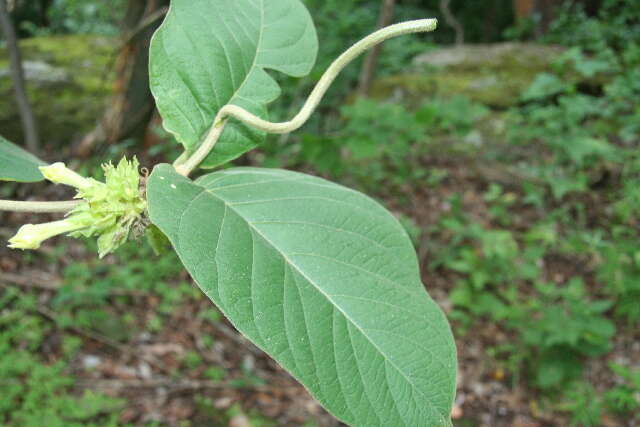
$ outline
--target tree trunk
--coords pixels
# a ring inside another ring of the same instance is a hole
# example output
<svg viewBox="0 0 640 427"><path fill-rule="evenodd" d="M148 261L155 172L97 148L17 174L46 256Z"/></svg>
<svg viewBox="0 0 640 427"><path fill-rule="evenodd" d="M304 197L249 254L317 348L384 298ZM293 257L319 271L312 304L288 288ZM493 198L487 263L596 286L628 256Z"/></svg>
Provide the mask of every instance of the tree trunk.
<svg viewBox="0 0 640 427"><path fill-rule="evenodd" d="M45 27L49 27L50 24L48 14L48 10L51 6L53 2L53 0L40 0L40 11L39 9L40 15L40 20L41 26Z"/></svg>
<svg viewBox="0 0 640 427"><path fill-rule="evenodd" d="M445 21L448 25L454 29L455 33L455 45L459 46L464 44L464 29L451 10L450 6L451 0L440 0L440 10L444 17Z"/></svg>
<svg viewBox="0 0 640 427"><path fill-rule="evenodd" d="M83 157L88 156L95 145L103 142L112 143L129 138L143 139L155 110L155 103L150 91L148 68L150 39L167 11L169 0L130 0L123 25L120 52L117 61L117 75L115 92L102 118L96 128L83 139L76 150L76 154Z"/></svg>
<svg viewBox="0 0 640 427"><path fill-rule="evenodd" d="M519 20L531 17L535 14L539 15L539 19L534 30L536 38L542 37L546 32L550 24L553 20L555 16L555 11L560 4L561 3L555 0L514 0L514 9L517 21Z"/></svg>
<svg viewBox="0 0 640 427"><path fill-rule="evenodd" d="M488 43L492 40L494 40L494 36L496 32L496 16L498 12L498 0L486 0L487 6L484 19L483 32L482 39L483 43Z"/></svg>
<svg viewBox="0 0 640 427"><path fill-rule="evenodd" d="M364 97L368 96L374 79L379 57L381 53L383 44L381 43L372 48L366 57L360 73L358 91L359 95ZM390 24L394 15L396 0L383 0L381 9L378 20L377 27L382 28Z"/></svg>
<svg viewBox="0 0 640 427"><path fill-rule="evenodd" d="M535 10L535 0L514 0L514 9L517 20L527 18L531 16Z"/></svg>
<svg viewBox="0 0 640 427"><path fill-rule="evenodd" d="M26 87L21 55L13 25L10 16L6 0L0 0L0 25L7 43L7 48L10 56L11 72L11 76L14 87L15 97L22 123L26 142L26 146L32 153L38 153L40 146L36 121L26 92Z"/></svg>
<svg viewBox="0 0 640 427"><path fill-rule="evenodd" d="M537 8L540 14L541 20L540 20L538 32L540 37L545 34L548 30L549 26L553 20L555 15L555 11L558 6L558 2L554 0L537 0Z"/></svg>

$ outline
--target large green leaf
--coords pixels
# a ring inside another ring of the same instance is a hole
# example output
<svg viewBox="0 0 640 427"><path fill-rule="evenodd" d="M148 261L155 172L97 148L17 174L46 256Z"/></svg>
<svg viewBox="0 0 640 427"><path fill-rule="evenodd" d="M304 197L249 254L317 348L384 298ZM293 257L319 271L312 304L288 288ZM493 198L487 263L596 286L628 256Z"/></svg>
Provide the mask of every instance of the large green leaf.
<svg viewBox="0 0 640 427"><path fill-rule="evenodd" d="M36 182L44 180L43 176L37 167L44 165L45 163L33 155L8 141L0 136L0 181Z"/></svg>
<svg viewBox="0 0 640 427"><path fill-rule="evenodd" d="M455 347L446 318L426 292L421 282L415 252L402 226L383 207L364 195L316 177L282 170L240 168L211 173L193 182L179 175L168 165L158 165L150 176L147 190L150 218L168 237L189 272L203 291L209 296L239 330L275 359L305 385L312 394L339 419L356 426L449 426L456 374Z"/></svg>
<svg viewBox="0 0 640 427"><path fill-rule="evenodd" d="M150 47L150 73L151 87L166 129L188 150L193 151L200 143L209 129L218 110L226 104L235 104L266 118L267 114L266 104L277 98L281 88L265 70L270 69L298 77L308 74L315 62L318 46L314 24L304 5L298 0L173 0L165 21L155 34ZM219 140L214 151L204 163L203 167L213 167L226 162L253 148L264 139L264 134L236 122L229 125Z"/></svg>

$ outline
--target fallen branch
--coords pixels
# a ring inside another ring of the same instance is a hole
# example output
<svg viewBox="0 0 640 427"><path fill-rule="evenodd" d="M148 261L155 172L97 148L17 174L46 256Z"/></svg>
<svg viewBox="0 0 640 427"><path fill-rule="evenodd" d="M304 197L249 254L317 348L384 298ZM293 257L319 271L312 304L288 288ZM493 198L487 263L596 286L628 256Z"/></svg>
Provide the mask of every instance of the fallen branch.
<svg viewBox="0 0 640 427"><path fill-rule="evenodd" d="M12 284L27 288L32 288L44 290L54 291L58 289L60 285L58 280L55 278L51 278L47 279L38 277L32 274L27 274L23 273L22 275L7 273L0 273L0 282Z"/></svg>
<svg viewBox="0 0 640 427"><path fill-rule="evenodd" d="M119 389L146 388L165 388L174 390L178 389L183 390L221 389L234 387L227 382L216 382L204 380L179 380L168 378L160 378L158 379L132 380L82 380L77 382L76 385L82 388Z"/></svg>
<svg viewBox="0 0 640 427"><path fill-rule="evenodd" d="M58 291L62 285L62 279L58 277L54 276L46 278L37 276L36 274L27 272L19 275L10 273L0 273L0 282L2 282L19 286L23 288L50 291ZM138 290L112 289L107 293L111 296L131 296L142 297L150 295L146 292Z"/></svg>
<svg viewBox="0 0 640 427"><path fill-rule="evenodd" d="M135 380L106 380L102 379L98 380L78 380L75 385L81 388L96 389L146 389L163 388L167 389L171 392L230 389L242 389L268 392L276 389L279 391L293 390L297 391L301 389L297 386L252 385L240 386L230 381L223 381L217 382L206 380L180 380L168 378L159 378L155 379Z"/></svg>

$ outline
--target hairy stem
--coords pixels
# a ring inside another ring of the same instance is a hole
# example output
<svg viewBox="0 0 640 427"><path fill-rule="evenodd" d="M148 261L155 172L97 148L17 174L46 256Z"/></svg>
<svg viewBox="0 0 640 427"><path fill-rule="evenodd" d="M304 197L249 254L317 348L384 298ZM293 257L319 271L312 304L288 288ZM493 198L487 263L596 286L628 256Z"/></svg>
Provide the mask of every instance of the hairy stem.
<svg viewBox="0 0 640 427"><path fill-rule="evenodd" d="M426 19L405 22L389 26L375 32L356 43L335 60L325 72L312 91L299 113L289 121L277 123L267 121L238 106L229 104L220 109L208 134L203 142L195 152L184 162L175 166L178 173L187 176L203 161L214 147L223 131L227 121L231 117L268 133L289 133L301 127L309 118L339 73L354 59L370 48L391 38L407 34L433 31L437 26L437 19Z"/></svg>
<svg viewBox="0 0 640 427"><path fill-rule="evenodd" d="M173 163L174 166L177 166L183 163L188 160L189 156L189 153L186 151L184 151Z"/></svg>
<svg viewBox="0 0 640 427"><path fill-rule="evenodd" d="M22 201L0 200L0 211L24 212L39 213L66 213L72 210L82 202L81 200L75 201L48 202L30 202Z"/></svg>

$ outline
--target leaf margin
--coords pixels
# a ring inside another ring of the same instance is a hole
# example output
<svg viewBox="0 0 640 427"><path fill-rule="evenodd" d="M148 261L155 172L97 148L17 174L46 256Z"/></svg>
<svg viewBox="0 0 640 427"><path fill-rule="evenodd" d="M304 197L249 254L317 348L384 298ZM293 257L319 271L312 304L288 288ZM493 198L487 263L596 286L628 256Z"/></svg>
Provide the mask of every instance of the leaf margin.
<svg viewBox="0 0 640 427"><path fill-rule="evenodd" d="M451 410L455 396L457 369L457 360L455 344L451 331L450 326L442 310L427 293L422 287L422 291L436 308L438 313L446 326L446 330L441 332L448 336L450 343L449 349L451 353L451 357L453 374L449 385L450 389L446 392L450 397L448 410ZM226 312L226 310L218 304L193 275L185 263L182 255L177 249L176 251L179 257L195 281L201 289L223 313L242 335L246 336L269 356L275 358L271 350L268 350L258 342L253 337L247 336L246 332L239 328L236 320ZM276 359L277 362L282 366L319 401L327 408L326 401L294 372L288 367L283 365L281 361ZM441 423L437 425L448 426L452 425L451 417L446 417L441 415ZM331 413L343 422L350 422L342 416L337 414L331 409ZM405 239L410 242L410 240L403 227L398 222L397 226L401 229ZM150 217L155 216L151 212L155 204L150 200L149 206L150 212ZM176 241L169 234L167 234L173 246L176 250ZM168 168L165 170L173 172L173 168L168 165L158 165L162 168ZM377 204L377 203L363 194L347 188L341 187L361 195ZM184 180L184 182L193 182L185 178L178 175L179 179ZM234 169L227 169L216 173L233 171ZM200 178L196 182L207 176L216 174L212 173ZM384 207L378 204L379 207L388 213ZM159 227L159 226L152 217L152 222ZM253 169L251 168L234 168L237 169ZM199 193L206 192L203 188ZM153 173L160 169L154 169ZM308 175L304 175L313 178L317 178ZM149 191L153 191L150 186ZM337 185L330 182L328 182L333 185Z"/></svg>

